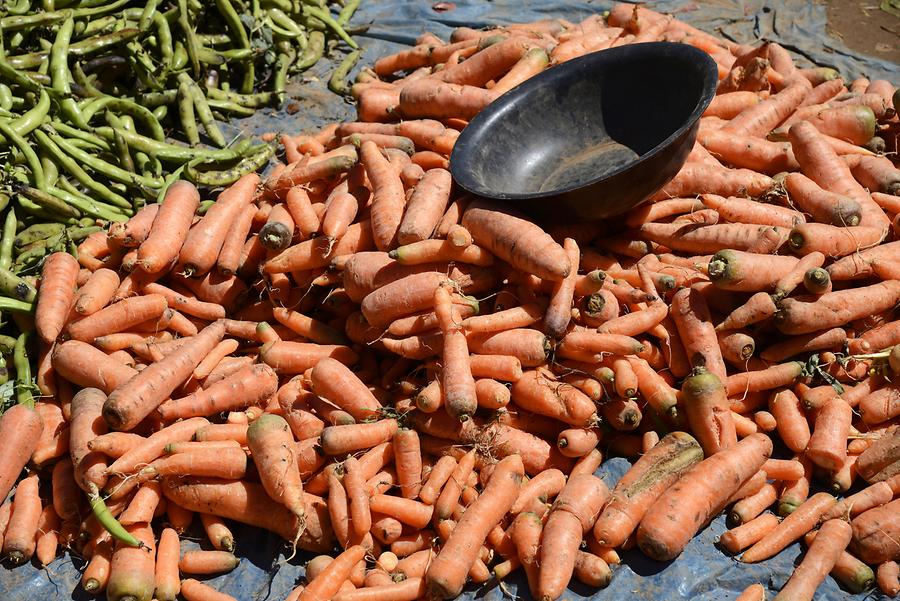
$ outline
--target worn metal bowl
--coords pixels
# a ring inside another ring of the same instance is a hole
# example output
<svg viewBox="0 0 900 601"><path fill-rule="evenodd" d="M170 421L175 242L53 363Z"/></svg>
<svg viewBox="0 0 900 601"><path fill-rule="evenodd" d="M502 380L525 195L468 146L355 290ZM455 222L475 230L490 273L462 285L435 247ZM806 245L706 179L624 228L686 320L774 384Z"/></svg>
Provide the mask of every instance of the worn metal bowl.
<svg viewBox="0 0 900 601"><path fill-rule="evenodd" d="M457 185L476 195L504 201L515 208L547 218L600 218L622 213L646 200L677 174L694 145L700 117L714 96L717 82L717 65L705 52L681 43L654 42L617 47L585 55L544 71L505 94L473 118L457 140L449 164Z"/></svg>

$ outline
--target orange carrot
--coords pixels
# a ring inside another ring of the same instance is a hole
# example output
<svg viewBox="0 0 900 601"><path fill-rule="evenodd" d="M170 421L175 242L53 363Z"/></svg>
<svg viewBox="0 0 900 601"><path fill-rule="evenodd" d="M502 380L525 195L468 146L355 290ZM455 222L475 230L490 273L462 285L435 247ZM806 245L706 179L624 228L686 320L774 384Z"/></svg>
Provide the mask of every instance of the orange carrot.
<svg viewBox="0 0 900 601"><path fill-rule="evenodd" d="M111 542L103 540L97 543L94 547L93 554L82 574L82 586L86 592L93 594L99 593L105 590L109 577L109 573L110 563L113 552ZM170 600L162 595L158 596L159 601L175 601L173 595Z"/></svg>
<svg viewBox="0 0 900 601"><path fill-rule="evenodd" d="M266 364L249 365L201 390L179 399L163 402L156 410L166 421L181 418L210 415L221 412L241 409L267 399L274 395L277 390L278 377L274 370Z"/></svg>
<svg viewBox="0 0 900 601"><path fill-rule="evenodd" d="M449 289L440 285L434 292L434 310L440 324L443 340L441 387L444 405L450 415L462 421L466 421L478 407L474 381L468 361L468 345L462 329L458 312L454 310Z"/></svg>
<svg viewBox="0 0 900 601"><path fill-rule="evenodd" d="M321 447L327 455L340 455L352 451L371 448L378 444L390 440L397 429L397 421L392 419L386 419L371 423L331 426L326 427L321 434Z"/></svg>
<svg viewBox="0 0 900 601"><path fill-rule="evenodd" d="M109 240L117 244L127 248L131 248L139 246L148 235L153 222L161 205L156 203L152 203L145 206L136 213L132 218L125 222L116 222L111 224L109 229L108 236Z"/></svg>
<svg viewBox="0 0 900 601"><path fill-rule="evenodd" d="M81 315L89 315L98 311L108 304L119 285L120 281L118 274L110 269L101 268L93 272L88 282L79 288L75 296L73 306L74 311Z"/></svg>
<svg viewBox="0 0 900 601"><path fill-rule="evenodd" d="M739 500L732 508L728 516L729 520L732 524L744 524L754 519L777 500L778 496L778 491L773 484L766 483L756 492Z"/></svg>
<svg viewBox="0 0 900 601"><path fill-rule="evenodd" d="M707 457L736 444L735 426L722 382L715 375L702 368L697 368L682 384L682 397L688 423L697 438Z"/></svg>
<svg viewBox="0 0 900 601"><path fill-rule="evenodd" d="M811 497L788 516L774 529L743 553L740 560L746 563L754 563L770 558L801 537L814 527L822 515L833 507L836 502L834 497L826 493L817 493Z"/></svg>
<svg viewBox="0 0 900 601"><path fill-rule="evenodd" d="M65 252L56 252L48 256L44 261L42 271L42 281L35 311L35 327L40 338L47 344L52 344L60 334L65 324L73 304L79 265L75 258Z"/></svg>
<svg viewBox="0 0 900 601"><path fill-rule="evenodd" d="M724 383L727 377L726 370L714 329L711 323L708 306L702 295L695 289L682 289L673 296L670 311L691 364L695 367L699 366L704 367L712 374L718 377Z"/></svg>
<svg viewBox="0 0 900 601"><path fill-rule="evenodd" d="M515 456L505 458L498 463L485 489L472 506L467 509L427 571L426 580L430 593L440 598L448 599L457 596L462 589L468 572L477 557L479 546L478 542L484 540L488 532L497 525L510 508L516 499L523 474L523 466L520 458Z"/></svg>
<svg viewBox="0 0 900 601"><path fill-rule="evenodd" d="M823 581L828 573L833 569L841 554L850 542L853 533L849 523L835 519L825 523L810 546L802 562L795 570L786 584L775 598L780 601L813 600L816 589Z"/></svg>
<svg viewBox="0 0 900 601"><path fill-rule="evenodd" d="M728 132L760 137L764 136L778 125L792 113L800 104L810 88L809 83L794 83L778 93L759 103L749 107L730 121L723 129Z"/></svg>
<svg viewBox="0 0 900 601"><path fill-rule="evenodd" d="M877 583L880 590L886 595L893 597L900 593L900 579L897 578L900 576L900 567L896 561L885 561L878 566L877 573Z"/></svg>
<svg viewBox="0 0 900 601"><path fill-rule="evenodd" d="M422 459L418 435L415 430L407 429L399 429L394 435L393 440L395 463L400 484L401 495L405 498L414 499L419 496L419 492L422 486Z"/></svg>
<svg viewBox="0 0 900 601"><path fill-rule="evenodd" d="M777 527L779 523L778 518L773 514L769 513L765 513L749 521L745 521L742 525L727 531L720 536L719 542L729 553L736 554L756 543Z"/></svg>
<svg viewBox="0 0 900 601"><path fill-rule="evenodd" d="M158 273L176 259L188 235L192 220L200 200L199 193L193 185L183 180L178 180L168 188L163 203L154 219L153 224L146 238L138 248L137 261L142 270L148 273Z"/></svg>
<svg viewBox="0 0 900 601"><path fill-rule="evenodd" d="M519 269L536 275L544 279L556 281L563 279L576 267L571 265L565 251L547 234L533 223L495 204L485 201L479 200L470 204L463 215L462 224L472 235L475 243L486 248L493 254Z"/></svg>
<svg viewBox="0 0 900 601"><path fill-rule="evenodd" d="M157 550L155 570L155 597L160 601L175 601L176 597L180 591L181 585L179 574L179 566L180 544L178 534L173 528L164 528L159 538Z"/></svg>
<svg viewBox="0 0 900 601"><path fill-rule="evenodd" d="M90 342L98 337L125 330L149 320L161 317L167 307L166 297L151 293L143 296L128 298L113 304L69 325L68 332L73 339Z"/></svg>
<svg viewBox="0 0 900 601"><path fill-rule="evenodd" d="M181 595L188 601L237 601L234 597L218 591L210 586L194 579L188 579L181 580Z"/></svg>
<svg viewBox="0 0 900 601"><path fill-rule="evenodd" d="M36 536L42 512L42 505L38 492L39 482L37 473L33 473L20 481L16 489L11 512L2 543L2 552L14 565L18 565L29 560L36 550Z"/></svg>
<svg viewBox="0 0 900 601"><path fill-rule="evenodd" d="M776 314L777 308L773 300L771 295L765 292L760 292L750 297L747 302L735 309L720 323L714 328L718 331L737 329L762 321Z"/></svg>
<svg viewBox="0 0 900 601"><path fill-rule="evenodd" d="M155 539L150 524L136 524L125 528L129 533L143 543L143 547L132 547L118 542L111 558L109 578L107 586L107 599L150 599L153 595L155 584Z"/></svg>
<svg viewBox="0 0 900 601"><path fill-rule="evenodd" d="M765 254L773 252L783 244L789 234L786 229L770 226L746 223L723 223L708 225L687 224L675 222L666 224L660 223L648 223L641 226L642 237L648 240L675 250L696 254L711 254L727 248Z"/></svg>
<svg viewBox="0 0 900 601"><path fill-rule="evenodd" d="M693 535L712 517L719 512L733 493L758 470L771 453L773 445L767 435L753 434L740 441L734 446L699 463L690 470L674 485L661 494L648 510L637 531L637 542L643 552L652 558L659 560L671 559L678 555Z"/></svg>
<svg viewBox="0 0 900 601"><path fill-rule="evenodd" d="M133 378L112 392L104 405L103 414L107 422L115 428L121 430L130 430L155 409L174 391L176 387L185 381L204 357L208 353L220 342L224 334L224 323L216 322L205 328L177 352L149 366Z"/></svg>

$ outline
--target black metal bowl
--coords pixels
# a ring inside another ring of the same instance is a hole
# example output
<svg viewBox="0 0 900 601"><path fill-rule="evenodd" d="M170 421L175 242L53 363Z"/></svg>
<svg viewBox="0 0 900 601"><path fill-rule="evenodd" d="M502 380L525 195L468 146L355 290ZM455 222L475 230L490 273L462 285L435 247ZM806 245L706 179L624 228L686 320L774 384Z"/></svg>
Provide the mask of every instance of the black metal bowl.
<svg viewBox="0 0 900 601"><path fill-rule="evenodd" d="M588 54L547 70L506 93L473 118L457 140L449 164L456 183L475 195L506 201L510 206L547 218L599 218L622 213L646 200L679 172L694 144L700 117L714 96L717 82L717 64L705 53L687 44L656 42L622 46Z"/></svg>

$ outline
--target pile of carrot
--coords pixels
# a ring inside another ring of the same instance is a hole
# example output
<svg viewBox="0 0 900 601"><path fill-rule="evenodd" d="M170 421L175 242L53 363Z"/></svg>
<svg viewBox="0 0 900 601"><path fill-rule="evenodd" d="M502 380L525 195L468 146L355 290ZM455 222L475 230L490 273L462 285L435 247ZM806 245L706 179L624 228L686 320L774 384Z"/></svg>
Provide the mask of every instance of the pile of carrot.
<svg viewBox="0 0 900 601"><path fill-rule="evenodd" d="M802 538L807 552L776 600L811 599L829 573L847 590L897 594L900 551L900 323L895 312L900 298L900 169L878 152L897 130L892 84L880 80L844 82L831 70L798 68L778 44L749 47L729 42L631 3L576 24L557 19L480 31L459 27L448 44L426 33L414 48L379 60L355 85L360 120L282 139L284 157L265 179L249 173L224 190L201 217L198 189L183 180L171 185L162 202L85 239L75 256L55 252L44 262L33 326L16 347L37 339L36 403L26 391L0 421L0 531L3 556L13 563L50 563L62 547L88 559L81 586L112 601L232 600L196 578L232 570L239 564L229 520L277 532L291 548L315 553L289 601L454 599L468 583L502 580L520 568L535 599L557 600L573 578L594 588L609 584L620 550L636 547L656 561L675 559L696 533L725 510L732 526L718 543L745 563L764 561ZM720 90L702 119L697 142L681 172L649 202L614 220L543 227L508 208L455 190L448 169L449 154L465 122L500 94L548 67L609 46L660 40L689 43L709 53L720 67ZM609 454L636 460L612 491L594 474ZM197 518L207 535L203 550L181 553L179 539ZM740 594L744 601L766 598L762 583ZM28 384L28 361L18 361L17 379Z"/></svg>

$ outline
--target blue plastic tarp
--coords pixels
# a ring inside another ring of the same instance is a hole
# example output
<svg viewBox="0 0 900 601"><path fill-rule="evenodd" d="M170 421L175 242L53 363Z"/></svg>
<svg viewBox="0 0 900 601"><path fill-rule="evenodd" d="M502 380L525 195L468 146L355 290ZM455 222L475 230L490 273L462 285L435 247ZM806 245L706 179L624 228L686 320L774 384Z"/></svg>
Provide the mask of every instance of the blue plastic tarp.
<svg viewBox="0 0 900 601"><path fill-rule="evenodd" d="M714 546L726 524L721 515L699 534L674 562L655 563L635 551L622 553L624 564L615 567L611 585L597 592L574 582L565 598L600 600L634 599L648 601L724 601L736 598L744 588L757 581L776 592L787 580L802 551L796 543L771 560L752 565L744 565ZM700 28L743 43L774 40L792 51L802 65L834 66L847 80L863 75L872 78L900 79L900 67L896 64L850 51L837 39L826 34L826 10L823 4L810 0L720 0L705 2L682 0L662 0L645 4L658 11L675 13L677 17ZM561 17L573 21L610 9L612 1L499 0L495 1L458 0L451 11L437 13L430 2L419 0L365 0L352 25L370 24L367 32L357 36L366 51L360 64L371 64L376 58L411 44L426 29L447 40L454 26L478 27ZM241 601L277 601L284 598L303 576L303 566L311 555L299 554L288 561L289 549L276 535L234 523L240 565L228 574L208 579L209 584ZM268 109L229 127L234 133L256 134L267 131L298 133L331 121L353 119L354 107L325 89L324 82L335 63L322 64L288 87L290 113ZM91 598L78 585L84 562L66 552L43 570L33 565L0 568L0 601L40 601L85 600ZM519 574L500 587L495 583L467 588L463 598L496 601L513 598L532 599ZM816 599L826 601L876 599L888 599L876 592L851 596L829 577L816 594ZM598 472L611 488L629 466L625 459L614 458L605 462ZM183 541L183 549L194 548L205 539L197 523L193 532Z"/></svg>

